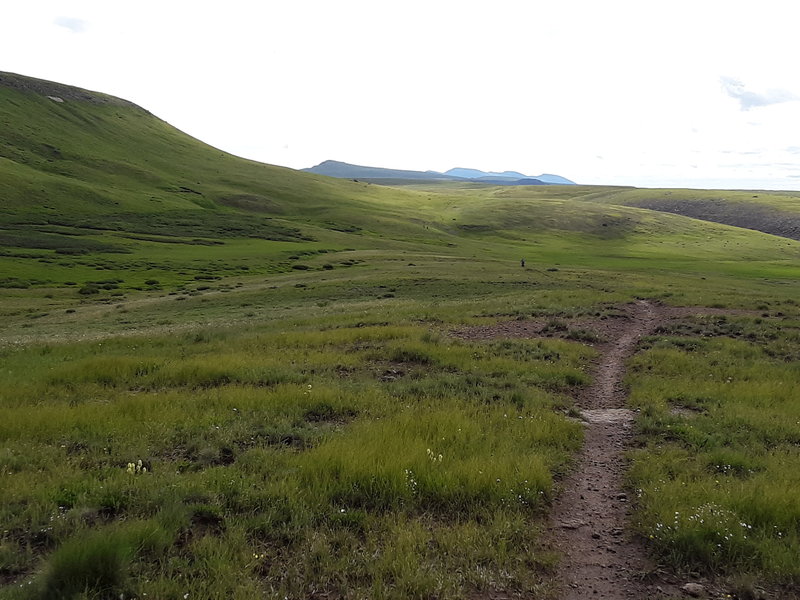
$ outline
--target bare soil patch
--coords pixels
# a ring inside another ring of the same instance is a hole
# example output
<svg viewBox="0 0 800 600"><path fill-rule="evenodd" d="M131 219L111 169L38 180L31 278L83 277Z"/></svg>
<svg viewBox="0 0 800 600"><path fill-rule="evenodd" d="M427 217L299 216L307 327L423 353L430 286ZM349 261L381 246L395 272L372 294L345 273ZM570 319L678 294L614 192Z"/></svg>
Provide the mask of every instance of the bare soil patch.
<svg viewBox="0 0 800 600"><path fill-rule="evenodd" d="M530 338L561 338L574 339L578 341L587 341L579 336L573 337L575 333L587 331L596 335L599 341L611 339L623 324L624 317L610 317L591 319L587 318L575 319L546 318L505 321L491 324L460 328L449 333L454 337L469 341L478 341L513 338L519 339Z"/></svg>
<svg viewBox="0 0 800 600"><path fill-rule="evenodd" d="M479 341L512 338L522 339L527 338L571 338L569 333L584 330L594 333L599 339L601 343L616 340L630 323L636 305L632 304L621 307L615 314L597 318L566 319L562 318L543 318L506 321L451 330L449 334L453 337L469 341ZM675 307L647 301L654 311L659 325L672 320L696 316L760 315L762 311L701 307ZM564 328L554 327L554 323L561 323Z"/></svg>

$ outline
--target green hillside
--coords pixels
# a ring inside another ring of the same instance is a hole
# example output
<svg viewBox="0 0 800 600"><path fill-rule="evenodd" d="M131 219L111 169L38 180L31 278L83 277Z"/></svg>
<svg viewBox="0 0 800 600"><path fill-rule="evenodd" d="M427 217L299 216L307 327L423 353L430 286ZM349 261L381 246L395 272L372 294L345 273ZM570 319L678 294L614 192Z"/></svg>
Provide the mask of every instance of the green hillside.
<svg viewBox="0 0 800 600"><path fill-rule="evenodd" d="M799 468L796 396L800 381L800 241L647 207L652 198L705 198L797 214L795 195L758 192L701 192L584 186L493 187L468 182L394 188L334 179L244 160L201 143L125 100L11 74L0 74L0 513L0 598L554 598L559 557L547 543L548 517L585 435L575 403L593 380L594 368L637 299L675 316L638 341L625 380L637 421L626 490L633 513L629 535L643 544L657 567L639 579L703 575L724 595L799 592L800 512L794 492ZM680 312L679 307L700 307L707 313Z"/></svg>
<svg viewBox="0 0 800 600"><path fill-rule="evenodd" d="M800 192L782 191L662 189L610 188L599 188L585 187L582 192L575 191L569 197L611 205L618 205L644 208L754 230L800 241ZM530 188L518 192L511 191L508 196L526 198L531 194ZM550 197L552 192L548 190L541 197Z"/></svg>
<svg viewBox="0 0 800 600"><path fill-rule="evenodd" d="M281 215L330 227L353 225L327 222L348 208L356 216L366 200L382 199L388 204L395 194L365 192L361 186L243 160L210 147L178 131L139 107L89 92L73 97L63 94L59 85L51 89L42 81L36 93L18 82L26 80L8 74L0 76L2 99L2 138L4 218L9 222L39 219L44 222L68 218L65 224L85 226L89 219L99 219L127 230L169 234L168 226L183 219L210 221L222 237L237 232L252 233L244 223L256 221L261 228L272 225L278 230L287 225ZM136 223L136 215L157 215L161 221ZM67 97L55 103L48 95L61 93Z"/></svg>
<svg viewBox="0 0 800 600"><path fill-rule="evenodd" d="M401 190L333 179L243 160L212 148L182 133L137 106L104 95L5 73L0 78L0 234L4 249L5 285L82 283L96 279L122 278L125 287L142 287L145 280L158 279L162 284L177 285L200 278L228 276L235 270L263 273L287 272L297 252L360 250L440 254L449 256L509 259L525 256L530 260L561 261L561 246L613 265L626 258L646 259L649 250L686 255L683 249L708 236L716 243L704 243L704 253L739 242L740 233L632 208L603 208L598 202L633 205L644 192L580 186L500 189L474 184L437 188L437 192ZM753 248L779 248L762 254L771 262L793 257L794 248L753 236ZM604 242L598 247L587 245L584 233ZM487 237L504 239L487 249L481 241ZM636 263L625 260L622 269L636 269ZM526 239L534 231L539 239ZM93 277L99 269L105 277Z"/></svg>

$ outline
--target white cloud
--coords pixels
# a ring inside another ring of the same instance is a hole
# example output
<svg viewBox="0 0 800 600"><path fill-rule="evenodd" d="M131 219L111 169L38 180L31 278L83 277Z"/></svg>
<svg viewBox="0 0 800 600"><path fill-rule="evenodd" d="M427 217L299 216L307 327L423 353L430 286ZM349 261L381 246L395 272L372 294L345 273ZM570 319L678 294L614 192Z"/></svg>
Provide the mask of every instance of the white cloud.
<svg viewBox="0 0 800 600"><path fill-rule="evenodd" d="M81 19L62 16L60 16L53 20L53 23L74 33L83 33L87 27L87 22Z"/></svg>
<svg viewBox="0 0 800 600"><path fill-rule="evenodd" d="M789 91L781 89L769 89L763 92L757 92L747 89L743 82L737 79L723 76L720 80L724 90L729 96L739 101L741 109L745 111L755 107L762 107L767 106L800 100L798 96Z"/></svg>

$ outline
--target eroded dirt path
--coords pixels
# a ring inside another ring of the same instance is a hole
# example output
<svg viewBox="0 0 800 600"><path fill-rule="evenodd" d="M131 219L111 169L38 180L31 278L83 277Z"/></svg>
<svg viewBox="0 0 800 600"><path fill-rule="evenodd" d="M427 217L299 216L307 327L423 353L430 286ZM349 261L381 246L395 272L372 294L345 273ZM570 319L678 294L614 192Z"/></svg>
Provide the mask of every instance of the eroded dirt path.
<svg viewBox="0 0 800 600"><path fill-rule="evenodd" d="M603 353L596 369L594 382L577 400L586 425L585 442L574 471L563 483L563 491L553 508L550 532L551 544L564 556L560 567L561 597L567 600L594 598L616 599L645 598L648 594L643 578L649 570L643 546L631 537L627 525L629 500L623 490L623 479L626 467L624 453L632 432L633 413L624 408L626 393L623 385L625 362L634 352L639 338L653 331L660 322L656 307L642 300L634 305Z"/></svg>

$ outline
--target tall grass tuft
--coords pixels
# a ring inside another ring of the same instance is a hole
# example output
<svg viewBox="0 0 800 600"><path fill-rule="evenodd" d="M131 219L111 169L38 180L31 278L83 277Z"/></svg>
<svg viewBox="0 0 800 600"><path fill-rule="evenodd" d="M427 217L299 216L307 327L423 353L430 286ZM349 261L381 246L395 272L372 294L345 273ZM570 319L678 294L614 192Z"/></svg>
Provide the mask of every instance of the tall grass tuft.
<svg viewBox="0 0 800 600"><path fill-rule="evenodd" d="M42 585L42 597L47 600L64 600L72 598L82 593L88 593L93 596L104 597L115 596L122 592L127 578L127 570L134 553L134 548L129 537L125 535L113 534L103 531L97 531L80 535L68 541L50 556Z"/></svg>
<svg viewBox="0 0 800 600"><path fill-rule="evenodd" d="M307 453L301 463L301 481L309 499L343 510L362 509L383 511L397 509L419 512L432 512L446 516L466 516L496 505L516 505L535 512L543 508L552 491L551 470L564 461L570 450L576 447L579 437L579 428L548 412L528 413L512 411L508 408L488 407L469 410L450 404L425 411L404 412L390 419L354 425L347 438L333 439Z"/></svg>

